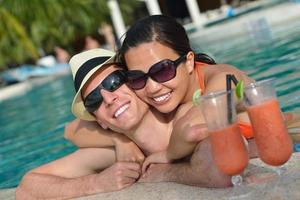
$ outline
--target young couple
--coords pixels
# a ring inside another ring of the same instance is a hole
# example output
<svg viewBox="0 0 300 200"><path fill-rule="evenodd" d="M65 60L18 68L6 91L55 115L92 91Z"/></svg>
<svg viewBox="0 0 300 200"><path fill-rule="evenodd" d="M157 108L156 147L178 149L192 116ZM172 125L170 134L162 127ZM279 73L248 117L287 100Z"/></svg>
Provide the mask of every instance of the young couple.
<svg viewBox="0 0 300 200"><path fill-rule="evenodd" d="M130 28L116 58L112 52L100 49L91 50L75 55L70 61L76 93L72 106L72 112L79 118L72 122L66 127L65 136L79 146L84 147L69 155L28 172L23 178L16 192L17 199L48 198L70 198L118 190L131 185L137 181L142 182L149 182L172 181L185 184L209 187L225 187L230 185L230 177L221 173L214 165L204 119L198 108L193 106L191 100L195 91L200 90L202 94L225 89L226 74L234 74L238 80L244 80L246 84L253 81L242 72L231 66L215 64L213 60L203 54L195 55L190 47L188 38L183 27L174 20L165 16L157 15L144 18ZM240 120L247 123L247 118L242 113Z"/></svg>

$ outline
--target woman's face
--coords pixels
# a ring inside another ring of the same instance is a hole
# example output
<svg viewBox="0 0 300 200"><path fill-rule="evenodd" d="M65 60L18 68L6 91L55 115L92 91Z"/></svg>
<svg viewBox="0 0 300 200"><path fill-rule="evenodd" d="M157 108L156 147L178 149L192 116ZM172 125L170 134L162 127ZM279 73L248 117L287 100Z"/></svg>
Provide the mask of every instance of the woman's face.
<svg viewBox="0 0 300 200"><path fill-rule="evenodd" d="M164 113L169 113L173 111L183 102L189 86L190 81L190 76L193 70L194 65L194 61L193 57L189 56L181 62L179 64L176 71L176 76L172 79L163 83L159 83L155 81L149 77L147 81L145 86L141 89L135 90L136 94L144 101L151 105L161 112ZM168 59L173 61L181 57L175 51L168 47L157 42L151 42L147 43L143 43L136 47L130 48L125 54L125 59L129 70L140 70L147 73L152 66L157 63L165 59Z"/></svg>

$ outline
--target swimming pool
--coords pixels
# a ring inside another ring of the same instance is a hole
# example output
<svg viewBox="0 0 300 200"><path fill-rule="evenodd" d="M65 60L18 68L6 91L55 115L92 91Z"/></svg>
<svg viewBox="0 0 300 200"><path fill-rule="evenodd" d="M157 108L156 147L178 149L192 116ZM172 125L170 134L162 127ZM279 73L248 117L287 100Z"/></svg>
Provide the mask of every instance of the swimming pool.
<svg viewBox="0 0 300 200"><path fill-rule="evenodd" d="M71 76L65 76L42 85L37 86L26 94L0 103L0 184L0 188L6 188L16 186L25 172L37 166L50 161L74 151L75 147L67 141L63 139L63 128L66 123L74 118L70 111L70 107L74 92ZM293 111L300 110L300 23L298 19L287 24L283 24L258 31L249 32L249 34L236 35L232 36L228 35L216 38L213 34L205 38L198 36L192 38L192 42L194 49L211 55L220 63L227 63L236 66L245 71L252 77L258 80L273 77L277 78L276 86L283 111ZM227 30L217 30L221 32Z"/></svg>
<svg viewBox="0 0 300 200"><path fill-rule="evenodd" d="M218 63L225 63L233 65L246 72L251 77L257 80L271 78L275 78L277 94L283 111L295 111L300 109L300 22L298 19L287 23L270 26L265 18L259 18L230 28L248 29L242 34L235 32L228 34L229 30L223 29L217 29L212 31L208 34L195 34L192 38L193 48L198 52L204 52L213 56Z"/></svg>
<svg viewBox="0 0 300 200"><path fill-rule="evenodd" d="M6 188L16 186L25 172L42 164L48 162L75 150L73 145L63 139L63 134L64 124L74 118L70 111L70 106L74 91L71 76L65 76L51 81L45 84L37 86L26 94L0 103L0 125L1 129L0 140L0 188Z"/></svg>

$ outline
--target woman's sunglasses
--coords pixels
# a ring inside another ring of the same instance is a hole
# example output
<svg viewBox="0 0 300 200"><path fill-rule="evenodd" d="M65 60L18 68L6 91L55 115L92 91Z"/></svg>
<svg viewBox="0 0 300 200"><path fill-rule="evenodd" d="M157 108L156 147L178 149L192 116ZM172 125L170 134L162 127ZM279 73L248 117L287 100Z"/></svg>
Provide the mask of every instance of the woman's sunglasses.
<svg viewBox="0 0 300 200"><path fill-rule="evenodd" d="M100 90L103 89L112 92L116 90L122 85L127 82L127 78L125 72L122 70L117 70L108 75L93 91L88 94L84 100L84 105L87 111L91 113L92 113L98 109L103 101L103 97L101 94Z"/></svg>
<svg viewBox="0 0 300 200"><path fill-rule="evenodd" d="M167 59L165 59L151 66L147 74L140 70L130 70L126 72L128 80L127 84L131 89L138 90L144 88L149 77L150 77L155 81L159 83L162 83L168 81L172 79L176 76L176 70L179 64L186 59L186 55L183 55L174 61Z"/></svg>

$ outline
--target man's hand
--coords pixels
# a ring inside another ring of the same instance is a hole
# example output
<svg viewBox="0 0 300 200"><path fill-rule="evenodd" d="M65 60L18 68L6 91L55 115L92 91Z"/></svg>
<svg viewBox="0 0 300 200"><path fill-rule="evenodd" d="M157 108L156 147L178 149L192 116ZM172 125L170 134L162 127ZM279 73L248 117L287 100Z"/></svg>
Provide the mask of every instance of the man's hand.
<svg viewBox="0 0 300 200"><path fill-rule="evenodd" d="M143 175L146 171L149 165L155 163L167 163L171 162L171 160L167 158L167 153L166 151L162 151L160 152L154 153L147 157L144 162L142 168L142 173Z"/></svg>
<svg viewBox="0 0 300 200"><path fill-rule="evenodd" d="M115 141L115 145L116 155L117 161L134 162L138 162L136 163L142 164L145 158L144 155L137 145L132 141L124 136L125 137L121 136L123 137L119 137L114 140Z"/></svg>
<svg viewBox="0 0 300 200"><path fill-rule="evenodd" d="M95 187L100 186L98 193L99 192L103 192L103 191L107 192L120 190L129 186L136 182L139 177L140 177L141 171L140 166L138 163L130 162L118 162L116 163L115 163L110 167L101 172L96 177L95 183L96 181Z"/></svg>
<svg viewBox="0 0 300 200"><path fill-rule="evenodd" d="M172 180L169 173L174 165L175 164L151 164L148 168L146 172L139 178L138 182L142 183L146 183L163 182L167 182L172 181ZM178 173L177 175L179 175ZM172 173L171 174L172 176Z"/></svg>

